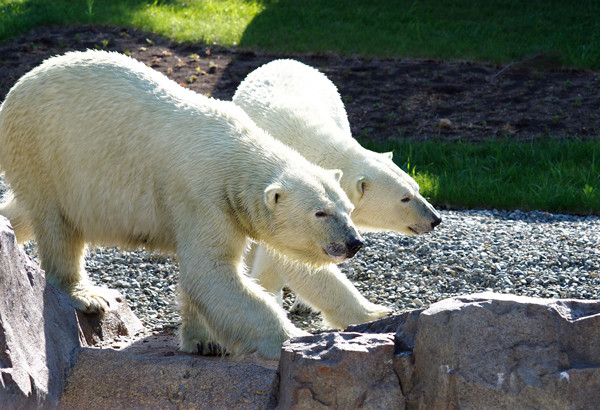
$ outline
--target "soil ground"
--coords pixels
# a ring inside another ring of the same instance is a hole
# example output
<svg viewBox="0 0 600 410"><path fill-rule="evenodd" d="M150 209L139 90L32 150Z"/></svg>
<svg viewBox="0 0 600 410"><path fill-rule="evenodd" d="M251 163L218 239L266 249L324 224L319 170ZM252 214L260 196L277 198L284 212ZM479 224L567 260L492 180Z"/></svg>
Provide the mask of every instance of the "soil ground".
<svg viewBox="0 0 600 410"><path fill-rule="evenodd" d="M600 138L600 72L561 69L553 55L538 55L526 60L501 66L480 63L399 58L393 59L380 59L356 57L344 58L334 55L273 55L187 44L175 44L160 38L130 29L82 26L78 27L41 29L15 40L0 45L0 102L19 78L47 57L68 51L93 48L125 52L194 91L222 99L231 99L238 84L255 68L276 58L294 58L321 70L337 85L347 108L354 136L362 140L385 140L391 138L403 138L478 141L489 138L505 138L528 140L535 137L552 138Z"/></svg>

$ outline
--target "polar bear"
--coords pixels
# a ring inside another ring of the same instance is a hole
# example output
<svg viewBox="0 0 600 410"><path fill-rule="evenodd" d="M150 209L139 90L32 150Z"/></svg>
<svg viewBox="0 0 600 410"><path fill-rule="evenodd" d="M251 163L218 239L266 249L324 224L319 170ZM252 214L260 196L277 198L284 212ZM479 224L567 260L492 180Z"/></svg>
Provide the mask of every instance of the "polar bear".
<svg viewBox="0 0 600 410"><path fill-rule="evenodd" d="M12 222L19 242L36 237L40 261L49 282L68 292L77 308L90 313L107 310L106 289L92 286L83 268L84 243L115 244L126 247L139 247L176 253L179 261L182 322L180 333L181 349L187 352L206 351L200 344L215 339L227 351L237 355L257 351L262 357L278 358L282 342L290 337L307 334L294 326L271 296L244 274L242 263L247 237L261 242L267 248L290 259L317 266L353 257L363 243L349 216L353 206L339 185L341 171L328 171L313 164L256 126L242 109L232 103L204 97L182 87L138 61L117 53L90 51L69 53L49 59L16 82L0 108L0 163L14 194L0 209L0 213Z"/></svg>
<svg viewBox="0 0 600 410"><path fill-rule="evenodd" d="M345 109L335 85L323 74L311 67L294 60L276 60L262 66L249 74L237 88L233 101L245 110L256 123L276 138L295 149L307 159L326 168L340 168L344 173L340 184L355 206L351 218L358 227L368 231L391 230L410 235L421 235L429 232L441 222L440 214L419 194L419 187L413 179L392 162L392 153L376 153L362 147L352 136ZM281 290L285 283L306 303L322 313L325 322L331 327L343 329L349 325L374 320L388 314L388 309L368 302L334 264L316 268L298 263L285 263L285 258L259 246L248 256L253 262L251 274L270 292L274 293L281 302Z"/></svg>

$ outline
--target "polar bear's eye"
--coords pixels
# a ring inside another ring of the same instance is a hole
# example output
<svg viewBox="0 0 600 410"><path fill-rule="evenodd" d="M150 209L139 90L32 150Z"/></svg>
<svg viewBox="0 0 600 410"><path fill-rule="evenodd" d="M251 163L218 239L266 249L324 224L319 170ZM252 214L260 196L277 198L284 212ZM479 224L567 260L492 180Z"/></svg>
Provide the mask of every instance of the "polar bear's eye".
<svg viewBox="0 0 600 410"><path fill-rule="evenodd" d="M326 217L327 215L327 213L323 211L317 211L315 214L315 216L319 218Z"/></svg>
<svg viewBox="0 0 600 410"><path fill-rule="evenodd" d="M410 202L411 198L409 197L404 197L406 198L402 198L401 201L401 202L405 203Z"/></svg>

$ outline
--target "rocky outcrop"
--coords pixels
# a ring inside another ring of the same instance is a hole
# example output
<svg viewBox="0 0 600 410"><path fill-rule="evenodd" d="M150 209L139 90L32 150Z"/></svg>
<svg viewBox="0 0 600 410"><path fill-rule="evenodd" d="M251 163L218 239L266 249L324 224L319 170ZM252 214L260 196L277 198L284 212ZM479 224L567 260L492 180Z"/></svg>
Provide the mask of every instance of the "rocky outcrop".
<svg viewBox="0 0 600 410"><path fill-rule="evenodd" d="M273 407L272 391L277 391L277 361L263 361L253 356L242 359L201 357L178 352L176 338L172 335L153 335L139 340L122 350L89 348L81 349L60 402L60 409L93 409L141 408L156 409L183 408L206 409L259 409Z"/></svg>
<svg viewBox="0 0 600 410"><path fill-rule="evenodd" d="M543 299L488 293L446 299L426 309L409 312L371 323L350 327L347 333L318 335L294 340L284 345L280 369L281 381L278 401L283 408L351 407L428 409L433 408L467 408L482 409L513 408L576 409L591 408L600 401L600 302L594 301Z"/></svg>
<svg viewBox="0 0 600 410"><path fill-rule="evenodd" d="M340 409L367 408L380 409L402 408L404 404L404 399L392 361L395 348L393 334L328 333L320 335L297 338L284 345L280 362L280 386L278 404L280 408L313 408L328 407Z"/></svg>
<svg viewBox="0 0 600 410"><path fill-rule="evenodd" d="M585 409L600 401L600 302L594 301L543 299L488 293L446 299L425 309L405 313L371 323L349 327L348 332L336 334L327 333L293 340L284 345L280 368L279 404L284 408L407 408L411 409L454 408L494 409L505 408Z"/></svg>
<svg viewBox="0 0 600 410"><path fill-rule="evenodd" d="M481 294L454 298L437 303L419 315L412 351L414 366L412 381L407 390L408 403L419 408L459 407L464 408L540 408L549 409L586 408L600 400L600 302L590 301L541 299L493 294ZM414 337L409 337L406 344Z"/></svg>
<svg viewBox="0 0 600 410"><path fill-rule="evenodd" d="M600 301L542 299L487 293L447 299L424 309L407 312L375 322L354 326L341 333L326 333L294 339L284 344L280 363L255 358L203 358L178 352L175 335L145 335L140 322L127 307L124 299L116 293L109 312L102 316L82 314L74 310L67 295L46 284L43 273L20 249L6 220L0 217L0 408L179 408L338 408L397 409L462 408L519 408L578 409L593 408L600 400Z"/></svg>

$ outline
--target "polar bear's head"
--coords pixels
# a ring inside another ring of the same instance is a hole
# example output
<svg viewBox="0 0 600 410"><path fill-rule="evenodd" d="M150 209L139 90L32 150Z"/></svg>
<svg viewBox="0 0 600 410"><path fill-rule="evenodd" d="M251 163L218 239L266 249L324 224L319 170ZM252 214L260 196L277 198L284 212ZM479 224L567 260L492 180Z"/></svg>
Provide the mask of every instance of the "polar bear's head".
<svg viewBox="0 0 600 410"><path fill-rule="evenodd" d="M292 171L284 173L279 179L268 186L264 192L264 201L269 211L271 228L268 236L265 240L269 246L291 259L316 265L334 262L341 262L354 256L363 245L362 239L349 216L354 207L338 183L343 173L338 170L326 170L315 167L319 172L315 173Z"/></svg>
<svg viewBox="0 0 600 410"><path fill-rule="evenodd" d="M347 170L342 185L355 207L352 218L358 227L368 230L390 230L410 235L421 235L429 232L442 222L439 214L427 200L420 195L418 184L405 172L392 162L392 152L381 154L365 150L364 155Z"/></svg>

